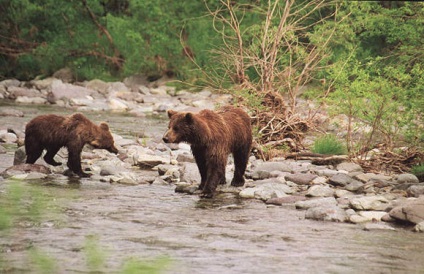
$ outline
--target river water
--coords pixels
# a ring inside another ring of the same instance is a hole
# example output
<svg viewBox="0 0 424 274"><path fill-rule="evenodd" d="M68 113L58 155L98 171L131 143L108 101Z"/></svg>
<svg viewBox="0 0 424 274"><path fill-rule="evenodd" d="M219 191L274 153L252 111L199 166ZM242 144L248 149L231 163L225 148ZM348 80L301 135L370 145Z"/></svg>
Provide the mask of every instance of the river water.
<svg viewBox="0 0 424 274"><path fill-rule="evenodd" d="M146 185L128 186L112 184L86 179L60 179L46 182L22 182L26 186L43 190L55 213L47 214L38 222L19 222L7 236L0 239L2 257L8 265L2 269L14 273L35 273L36 266L28 259L28 248L35 247L55 261L57 273L89 273L87 254L84 250L88 239L94 238L104 258L103 264L97 268L97 273L120 273L126 260L130 258L143 260L167 257L170 261L164 273L424 273L424 235L403 229L394 231L380 230L365 231L358 225L304 220L304 211L297 210L292 206L269 206L260 201L239 199L232 194L221 194L213 199L202 199L198 197L174 192L174 187L170 185ZM128 117L121 114L104 113L86 113L93 121L108 121L114 132L128 137L140 134L160 136L166 126L166 120ZM19 129L35 115L48 112L69 113L65 109L12 106L25 111L25 118L1 117L1 122ZM13 147L8 146L8 153L0 156L0 171L13 163ZM16 182L0 181L0 190Z"/></svg>

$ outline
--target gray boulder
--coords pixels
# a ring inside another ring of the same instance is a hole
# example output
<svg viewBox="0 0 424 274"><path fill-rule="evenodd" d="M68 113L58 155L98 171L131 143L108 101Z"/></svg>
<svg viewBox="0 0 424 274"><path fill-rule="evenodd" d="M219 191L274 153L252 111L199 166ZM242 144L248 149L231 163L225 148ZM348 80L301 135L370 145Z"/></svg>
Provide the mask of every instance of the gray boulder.
<svg viewBox="0 0 424 274"><path fill-rule="evenodd" d="M340 222L344 222L348 220L349 218L345 211L345 210L342 209L335 205L330 205L332 206L325 206L310 208L306 210L305 217L306 219L310 219L324 221Z"/></svg>
<svg viewBox="0 0 424 274"><path fill-rule="evenodd" d="M424 196L411 200L407 201L401 205L394 208L389 212L390 216L398 220L400 220L407 221L412 223L417 224L424 221Z"/></svg>

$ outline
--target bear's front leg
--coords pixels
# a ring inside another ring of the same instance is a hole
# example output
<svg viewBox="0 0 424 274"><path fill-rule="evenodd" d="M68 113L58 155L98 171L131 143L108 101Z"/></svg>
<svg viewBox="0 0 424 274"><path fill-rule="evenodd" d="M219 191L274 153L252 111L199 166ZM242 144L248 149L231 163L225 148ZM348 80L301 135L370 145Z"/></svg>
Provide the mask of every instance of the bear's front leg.
<svg viewBox="0 0 424 274"><path fill-rule="evenodd" d="M207 171L206 162L205 149L206 148L202 147L191 146L192 152L196 162L201 178L201 180L200 184L198 188L199 190L203 191L204 188L206 183L207 177Z"/></svg>
<svg viewBox="0 0 424 274"><path fill-rule="evenodd" d="M219 161L209 162L207 166L207 172L206 181L205 185L203 189L202 197L208 198L212 198L218 185L221 184L225 184L225 167L226 163L225 160Z"/></svg>
<svg viewBox="0 0 424 274"><path fill-rule="evenodd" d="M81 150L77 151L78 152L68 149L69 156L67 165L71 171L72 171L76 174L81 177L90 177L90 174L83 172L81 166Z"/></svg>

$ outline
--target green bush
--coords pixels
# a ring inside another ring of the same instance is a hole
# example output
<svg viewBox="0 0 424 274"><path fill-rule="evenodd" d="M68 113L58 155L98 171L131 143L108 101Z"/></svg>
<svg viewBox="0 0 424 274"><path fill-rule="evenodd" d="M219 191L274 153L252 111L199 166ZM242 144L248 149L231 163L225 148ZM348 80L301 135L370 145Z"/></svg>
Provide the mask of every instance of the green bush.
<svg viewBox="0 0 424 274"><path fill-rule="evenodd" d="M346 154L346 149L343 143L338 140L335 136L331 135L324 135L316 140L312 148L312 152L321 154L332 155L341 155Z"/></svg>
<svg viewBox="0 0 424 274"><path fill-rule="evenodd" d="M416 175L418 179L419 179L421 183L422 182L424 181L424 164L419 164L421 165L413 166L411 170L412 174Z"/></svg>

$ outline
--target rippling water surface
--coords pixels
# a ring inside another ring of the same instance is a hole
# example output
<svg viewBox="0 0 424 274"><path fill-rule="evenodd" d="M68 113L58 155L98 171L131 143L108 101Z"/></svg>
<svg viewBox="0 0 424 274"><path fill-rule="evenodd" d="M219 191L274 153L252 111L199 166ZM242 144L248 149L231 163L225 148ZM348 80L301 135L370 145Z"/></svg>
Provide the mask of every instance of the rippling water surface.
<svg viewBox="0 0 424 274"><path fill-rule="evenodd" d="M40 223L26 225L18 224L8 236L0 239L2 252L0 256L6 259L11 272L34 273L34 266L29 263L27 251L30 247L35 247L55 259L60 273L88 273L86 252L82 252L87 238L94 235L107 260L100 272L117 274L127 258L151 259L163 256L171 258L172 262L166 273L424 273L424 244L423 235L402 229L395 231L365 231L359 225L304 220L304 211L296 211L293 206L278 207L266 205L257 200L241 200L230 194L220 194L214 199L206 199L174 192L174 186L151 185L123 186L85 179L59 180L48 182L31 182L22 184L44 191L56 208L55 213L44 217ZM165 120L147 119L104 113L87 113L95 121L108 121L115 132L128 137L143 134L160 136L167 125ZM21 127L36 114L47 112L58 112L58 109L48 108L38 110L33 107L20 107L27 115L21 118L1 117L2 123L8 123L13 127ZM0 155L0 171L13 163L13 147L9 146L7 155ZM0 190L15 182L0 180Z"/></svg>

